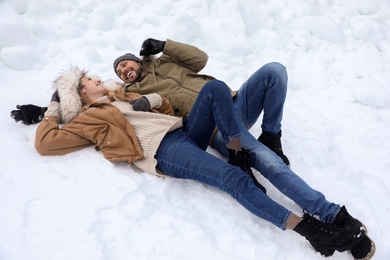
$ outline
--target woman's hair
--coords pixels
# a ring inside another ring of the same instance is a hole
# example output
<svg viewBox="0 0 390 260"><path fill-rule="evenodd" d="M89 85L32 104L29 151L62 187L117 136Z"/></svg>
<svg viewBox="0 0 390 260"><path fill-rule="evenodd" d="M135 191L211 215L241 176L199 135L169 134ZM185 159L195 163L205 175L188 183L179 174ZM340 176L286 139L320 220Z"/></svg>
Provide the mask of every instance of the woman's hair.
<svg viewBox="0 0 390 260"><path fill-rule="evenodd" d="M86 96L84 95L82 91L84 87L84 85L82 85L81 80L83 77L87 76L87 71L82 71L82 72L78 81L77 89L80 96L80 98L82 105L83 106L88 105L86 104L90 103Z"/></svg>

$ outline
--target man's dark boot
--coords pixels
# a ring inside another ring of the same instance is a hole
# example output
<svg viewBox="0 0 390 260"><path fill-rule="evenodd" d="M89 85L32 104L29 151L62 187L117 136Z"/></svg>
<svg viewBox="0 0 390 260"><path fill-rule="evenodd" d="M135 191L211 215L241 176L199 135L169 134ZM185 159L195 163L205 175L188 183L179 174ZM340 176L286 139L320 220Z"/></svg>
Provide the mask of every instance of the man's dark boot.
<svg viewBox="0 0 390 260"><path fill-rule="evenodd" d="M275 135L265 131L264 130L260 136L259 135L258 141L265 145L266 146L271 150L277 154L281 159L282 157L283 162L290 167L290 163L289 160L286 155L283 154L283 152L281 142L281 137L282 133L281 131Z"/></svg>
<svg viewBox="0 0 390 260"><path fill-rule="evenodd" d="M361 225L352 225L342 226L334 224L327 223L319 220L311 216L307 213L304 213L303 220L293 229L298 233L306 238L314 248L324 256L331 256L335 250L342 252L350 249L354 247L359 243L360 243L365 236L365 232Z"/></svg>
<svg viewBox="0 0 390 260"><path fill-rule="evenodd" d="M264 193L266 193L266 189L258 182L253 173L249 162L250 156L250 152L246 149L242 148L242 150L241 151L231 150L233 149L228 149L229 154L229 158L228 163L232 165L240 167L242 171L246 172L252 179L256 186L261 189Z"/></svg>
<svg viewBox="0 0 390 260"><path fill-rule="evenodd" d="M339 225L341 226L362 225L365 231L366 235L357 245L352 248L351 249L351 253L355 259L371 259L375 252L376 247L374 242L367 236L367 230L365 226L358 220L354 218L350 215L345 207L346 206L342 206L340 211L336 217L336 219L333 224Z"/></svg>

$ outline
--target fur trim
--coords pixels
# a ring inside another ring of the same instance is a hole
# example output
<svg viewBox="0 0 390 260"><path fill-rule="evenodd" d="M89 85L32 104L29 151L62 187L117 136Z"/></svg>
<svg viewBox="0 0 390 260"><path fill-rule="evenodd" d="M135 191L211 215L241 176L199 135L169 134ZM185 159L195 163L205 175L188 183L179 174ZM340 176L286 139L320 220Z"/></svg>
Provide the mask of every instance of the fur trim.
<svg viewBox="0 0 390 260"><path fill-rule="evenodd" d="M60 98L60 117L62 123L67 123L77 116L82 107L81 98L78 91L78 87L80 78L86 74L86 71L80 70L77 66L75 67L71 66L69 70L62 71L57 79L53 83L53 88L58 91L58 94Z"/></svg>
<svg viewBox="0 0 390 260"><path fill-rule="evenodd" d="M82 108L81 97L78 90L81 77L87 76L94 80L100 80L100 77L93 75L88 74L87 71L79 69L76 65L76 67L71 66L69 70L65 70L61 72L59 76L53 83L53 87L54 91L58 90L58 94L60 99L60 119L61 123L67 123L73 119L74 117L78 115ZM118 83L111 79L110 79L102 83L104 87L111 91L115 91L121 87L120 83Z"/></svg>

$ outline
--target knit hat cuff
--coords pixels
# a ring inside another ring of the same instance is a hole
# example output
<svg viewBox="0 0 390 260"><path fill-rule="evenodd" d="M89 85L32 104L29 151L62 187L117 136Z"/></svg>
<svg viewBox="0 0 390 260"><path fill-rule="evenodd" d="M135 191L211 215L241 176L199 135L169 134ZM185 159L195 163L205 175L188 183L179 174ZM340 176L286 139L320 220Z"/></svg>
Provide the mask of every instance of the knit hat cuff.
<svg viewBox="0 0 390 260"><path fill-rule="evenodd" d="M127 53L119 57L113 62L113 66L115 73L119 76L117 73L117 67L121 61L125 60L129 60L134 61L140 63L142 63L142 60L134 55L135 54Z"/></svg>

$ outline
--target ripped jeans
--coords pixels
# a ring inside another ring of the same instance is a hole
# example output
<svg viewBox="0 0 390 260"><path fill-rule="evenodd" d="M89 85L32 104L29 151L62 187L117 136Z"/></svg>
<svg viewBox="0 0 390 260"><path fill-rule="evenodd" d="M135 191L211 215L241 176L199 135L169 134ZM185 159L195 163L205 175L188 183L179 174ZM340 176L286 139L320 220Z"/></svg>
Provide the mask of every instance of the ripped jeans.
<svg viewBox="0 0 390 260"><path fill-rule="evenodd" d="M249 138L250 134L238 118L229 89L225 83L217 80L212 80L205 85L200 92L184 127L167 133L160 144L156 154L157 168L172 177L194 180L217 188L229 194L248 210L255 215L272 223L281 229L285 229L286 221L292 212L273 200L256 187L250 176L237 167L229 164L225 161L205 151L216 125L218 126L220 139L224 145L236 137L241 137L242 146L256 151L255 155L251 154L251 161L272 161L271 165L265 164L264 169L270 170L267 174L269 180L282 192L302 208L306 208L309 212L318 214L322 220L333 221L339 210L339 206L326 200L323 194L311 188L285 165L278 156L279 162L266 158L273 157L274 153L267 149L253 137Z"/></svg>

